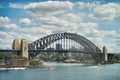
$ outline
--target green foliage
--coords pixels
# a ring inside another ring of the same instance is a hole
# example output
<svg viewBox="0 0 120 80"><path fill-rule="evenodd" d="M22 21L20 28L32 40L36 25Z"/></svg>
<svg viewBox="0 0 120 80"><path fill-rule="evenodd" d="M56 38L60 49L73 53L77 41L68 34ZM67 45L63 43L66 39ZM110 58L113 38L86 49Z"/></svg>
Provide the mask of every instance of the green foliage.
<svg viewBox="0 0 120 80"><path fill-rule="evenodd" d="M5 54L0 54L0 60L4 59L5 58Z"/></svg>
<svg viewBox="0 0 120 80"><path fill-rule="evenodd" d="M116 55L114 58L117 60L120 60L120 55Z"/></svg>
<svg viewBox="0 0 120 80"><path fill-rule="evenodd" d="M17 55L13 53L13 54L4 53L0 53L0 60L5 59L5 60L16 59L26 59L27 61L27 58L20 56Z"/></svg>
<svg viewBox="0 0 120 80"><path fill-rule="evenodd" d="M44 53L44 55L40 57L41 60L46 61L52 62L56 61L61 62L63 61L71 58L69 55L62 56L62 55L52 53L50 54ZM72 57L76 60L85 61L87 59L91 60L91 56L87 55L89 56L87 56L83 54L79 54L79 55Z"/></svg>
<svg viewBox="0 0 120 80"><path fill-rule="evenodd" d="M31 60L30 62L30 66L37 67L39 67L43 65L43 62L42 62L38 60Z"/></svg>
<svg viewBox="0 0 120 80"><path fill-rule="evenodd" d="M13 59L23 59L27 60L27 58L26 57L18 56L17 55L13 57L15 58Z"/></svg>
<svg viewBox="0 0 120 80"><path fill-rule="evenodd" d="M2 53L0 53L0 59L4 59L8 60L12 58L12 54Z"/></svg>
<svg viewBox="0 0 120 80"><path fill-rule="evenodd" d="M111 62L116 63L120 63L120 54L116 54L118 55L115 55Z"/></svg>

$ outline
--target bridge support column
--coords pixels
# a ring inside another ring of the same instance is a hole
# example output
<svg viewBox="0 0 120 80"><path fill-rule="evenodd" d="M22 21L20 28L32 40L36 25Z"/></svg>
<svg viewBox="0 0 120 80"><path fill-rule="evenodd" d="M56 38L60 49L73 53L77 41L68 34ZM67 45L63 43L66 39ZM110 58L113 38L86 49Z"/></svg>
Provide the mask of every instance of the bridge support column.
<svg viewBox="0 0 120 80"><path fill-rule="evenodd" d="M21 42L21 56L24 57L28 58L28 44L26 39L22 39Z"/></svg>
<svg viewBox="0 0 120 80"><path fill-rule="evenodd" d="M104 58L104 62L107 62L108 60L107 48L104 46L103 49Z"/></svg>
<svg viewBox="0 0 120 80"><path fill-rule="evenodd" d="M20 45L19 40L15 39L13 42L12 47L13 50L20 50Z"/></svg>

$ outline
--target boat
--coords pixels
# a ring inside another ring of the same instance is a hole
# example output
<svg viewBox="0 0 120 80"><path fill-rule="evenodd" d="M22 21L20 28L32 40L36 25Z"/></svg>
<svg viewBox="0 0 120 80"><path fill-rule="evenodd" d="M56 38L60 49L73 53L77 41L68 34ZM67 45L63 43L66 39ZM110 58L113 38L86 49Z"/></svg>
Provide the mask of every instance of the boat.
<svg viewBox="0 0 120 80"><path fill-rule="evenodd" d="M54 67L49 67L51 68L47 68L50 70L55 69Z"/></svg>
<svg viewBox="0 0 120 80"><path fill-rule="evenodd" d="M68 59L63 61L66 63L76 63L76 60L72 59Z"/></svg>
<svg viewBox="0 0 120 80"><path fill-rule="evenodd" d="M49 66L45 67L50 70L55 69L55 67Z"/></svg>

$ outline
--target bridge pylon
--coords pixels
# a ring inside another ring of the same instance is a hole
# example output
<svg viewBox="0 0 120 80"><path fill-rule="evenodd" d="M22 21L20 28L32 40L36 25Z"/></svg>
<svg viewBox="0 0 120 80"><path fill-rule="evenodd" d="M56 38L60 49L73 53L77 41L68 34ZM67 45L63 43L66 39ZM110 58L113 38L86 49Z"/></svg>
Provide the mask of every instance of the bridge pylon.
<svg viewBox="0 0 120 80"><path fill-rule="evenodd" d="M28 58L28 43L26 39L22 39L21 42L21 56L24 57Z"/></svg>
<svg viewBox="0 0 120 80"><path fill-rule="evenodd" d="M20 45L19 40L15 39L13 42L12 47L13 50L20 50Z"/></svg>
<svg viewBox="0 0 120 80"><path fill-rule="evenodd" d="M106 46L103 46L103 50L104 58L104 62L107 62L108 61L108 57L107 50Z"/></svg>

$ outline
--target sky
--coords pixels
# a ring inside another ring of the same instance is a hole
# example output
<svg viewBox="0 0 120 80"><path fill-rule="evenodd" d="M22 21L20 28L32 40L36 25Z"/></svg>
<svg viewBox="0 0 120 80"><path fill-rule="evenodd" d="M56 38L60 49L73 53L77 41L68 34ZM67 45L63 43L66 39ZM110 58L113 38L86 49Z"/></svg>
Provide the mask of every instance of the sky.
<svg viewBox="0 0 120 80"><path fill-rule="evenodd" d="M108 52L116 53L120 53L120 0L56 0L58 1L46 0L0 0L0 49L11 49L13 40L16 39L20 40L24 38L25 39L27 39L29 43L30 43L40 38L51 34L67 32L76 33L87 38L102 50L103 46L107 46Z"/></svg>

